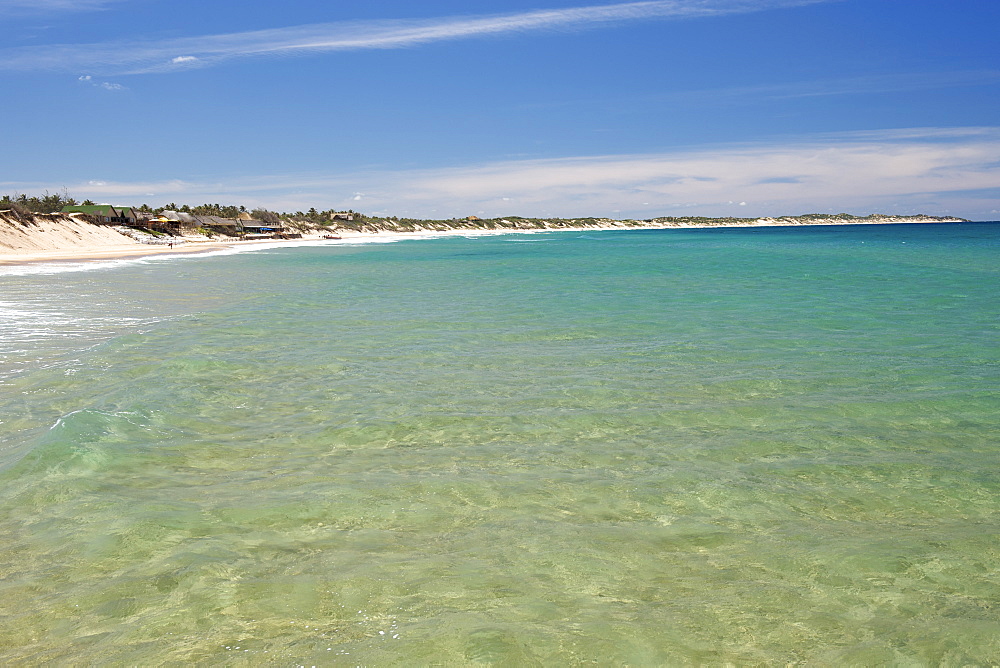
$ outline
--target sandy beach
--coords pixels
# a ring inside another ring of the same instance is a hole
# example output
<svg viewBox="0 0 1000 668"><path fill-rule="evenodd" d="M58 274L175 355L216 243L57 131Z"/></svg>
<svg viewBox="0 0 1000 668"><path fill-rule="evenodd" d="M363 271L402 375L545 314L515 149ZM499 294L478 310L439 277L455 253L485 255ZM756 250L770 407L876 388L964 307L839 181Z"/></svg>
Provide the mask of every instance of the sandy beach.
<svg viewBox="0 0 1000 668"><path fill-rule="evenodd" d="M14 253L0 253L0 266L16 265L43 262L70 262L117 259L124 259L162 255L178 255L200 253L224 249L233 245L229 243L207 242L203 243L178 245L172 248L165 246L151 246L139 244L100 247L90 246L72 250L65 249Z"/></svg>
<svg viewBox="0 0 1000 668"><path fill-rule="evenodd" d="M0 266L12 266L37 263L60 262L77 262L128 259L158 256L173 256L199 254L237 248L246 249L274 246L331 243L339 241L356 242L362 240L389 240L451 235L467 236L514 233L510 230L497 231L483 230L452 230L439 232L386 232L376 233L344 232L338 240L328 240L319 235L310 235L288 240L272 239L265 240L211 239L184 239L172 247L165 245L147 245L136 242L111 244L91 243L79 243L69 247L60 247L44 250L35 248L12 250L0 246Z"/></svg>
<svg viewBox="0 0 1000 668"><path fill-rule="evenodd" d="M365 240L389 241L397 239L448 236L474 236L547 231L545 230L481 229L420 230L409 232L363 232L339 229L334 240L327 239L319 232L304 235L300 238L243 240L235 238L192 236L179 237L173 246L162 244L143 244L108 226L95 224L75 217L50 215L36 215L34 224L27 225L4 217L4 212L0 212L0 266L12 266L38 263L100 261L160 256L176 256L206 253L235 248L246 249L274 246L346 242L350 243ZM606 229L621 229L609 225ZM582 227L578 230L594 229Z"/></svg>
<svg viewBox="0 0 1000 668"><path fill-rule="evenodd" d="M255 241L244 241L233 238L190 236L177 237L173 245L166 243L151 244L141 243L111 226L96 224L77 216L56 214L37 214L29 219L13 216L8 212L0 211L0 266L20 265L29 263L94 261L203 253L227 249L236 245L246 246L280 242L275 240Z"/></svg>
<svg viewBox="0 0 1000 668"><path fill-rule="evenodd" d="M960 222L962 219L946 219L917 216L910 217L890 216L874 220L811 219L807 222L796 218L765 218L749 221L698 224L652 221L603 221L576 226L505 228L462 227L444 229L420 228L410 231L374 231L334 230L337 238L332 240L325 237L330 231L318 231L293 239L266 239L244 240L235 238L194 236L177 237L174 245L141 243L110 226L92 223L75 215L37 214L27 222L0 210L0 266L56 262L102 261L158 256L187 255L239 248L247 249L278 245L378 241L449 236L478 236L548 232L638 229L690 229L724 227L766 227L835 224L873 224L947 222Z"/></svg>

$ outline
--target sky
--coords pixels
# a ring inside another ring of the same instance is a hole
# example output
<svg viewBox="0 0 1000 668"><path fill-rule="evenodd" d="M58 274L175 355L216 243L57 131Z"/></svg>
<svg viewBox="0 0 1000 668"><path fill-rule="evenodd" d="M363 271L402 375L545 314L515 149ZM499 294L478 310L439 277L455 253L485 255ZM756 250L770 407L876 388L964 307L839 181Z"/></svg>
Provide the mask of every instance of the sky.
<svg viewBox="0 0 1000 668"><path fill-rule="evenodd" d="M55 192L115 205L221 203L286 212L333 209L420 218L527 216L538 217L775 216L827 212L951 215L976 220L1000 220L1000 6L998 0L652 0L590 3L585 0L326 0L0 0L0 128L0 194Z"/></svg>

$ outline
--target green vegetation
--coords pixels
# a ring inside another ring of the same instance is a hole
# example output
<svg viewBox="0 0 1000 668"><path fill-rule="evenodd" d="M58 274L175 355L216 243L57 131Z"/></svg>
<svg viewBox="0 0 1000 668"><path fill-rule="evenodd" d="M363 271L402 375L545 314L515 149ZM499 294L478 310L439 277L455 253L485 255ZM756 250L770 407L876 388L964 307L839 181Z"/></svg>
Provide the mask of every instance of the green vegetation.
<svg viewBox="0 0 1000 668"><path fill-rule="evenodd" d="M64 192L51 194L47 191L41 196L34 196L30 197L25 194L3 195L0 199L0 210L12 210L19 214L24 215L32 213L58 213L64 206L77 205L77 201Z"/></svg>
<svg viewBox="0 0 1000 668"><path fill-rule="evenodd" d="M206 204L201 205L190 208L190 213L197 215L217 216L224 218L234 219L247 210L243 206L212 204ZM167 209L162 209L155 212L160 212Z"/></svg>
<svg viewBox="0 0 1000 668"><path fill-rule="evenodd" d="M314 231L403 232L421 231L531 229L557 229L571 227L699 226L706 227L753 224L758 218L720 217L662 217L640 220L619 220L589 217L572 219L554 218L529 218L514 216L486 219L476 217L430 220L384 216L371 216L353 211L319 210L313 207L304 212L281 213L257 207L248 213L254 219L269 225L280 225L301 233ZM52 194L45 191L44 195L30 197L24 194L4 195L0 198L0 210L11 209L20 217L35 214L57 213L65 206L79 204L68 193ZM196 215L235 219L249 212L244 205L207 203L195 206L172 203L154 209L147 204L132 208L140 212L159 213L170 210ZM862 217L844 213L832 214L814 213L779 218L781 224L813 224L824 221L839 222L882 222L896 219L919 218L934 220L933 216L897 216L874 214ZM93 201L85 200L81 205L93 205Z"/></svg>

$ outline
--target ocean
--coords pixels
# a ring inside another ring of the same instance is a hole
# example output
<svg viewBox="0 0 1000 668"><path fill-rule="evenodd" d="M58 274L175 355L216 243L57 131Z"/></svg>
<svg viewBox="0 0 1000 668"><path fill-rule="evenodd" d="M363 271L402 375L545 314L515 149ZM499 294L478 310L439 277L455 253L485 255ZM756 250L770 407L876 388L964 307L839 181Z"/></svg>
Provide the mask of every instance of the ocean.
<svg viewBox="0 0 1000 668"><path fill-rule="evenodd" d="M1000 223L562 232L414 239L385 243L324 242L197 256L0 268L0 663L15 665L729 665L994 665L1000 662Z"/></svg>

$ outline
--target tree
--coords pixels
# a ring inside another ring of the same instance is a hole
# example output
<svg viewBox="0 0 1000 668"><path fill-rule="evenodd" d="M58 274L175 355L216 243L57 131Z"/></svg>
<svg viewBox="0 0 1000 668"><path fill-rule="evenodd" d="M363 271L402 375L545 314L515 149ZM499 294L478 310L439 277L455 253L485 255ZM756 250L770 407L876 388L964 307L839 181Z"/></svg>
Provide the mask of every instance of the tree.
<svg viewBox="0 0 1000 668"><path fill-rule="evenodd" d="M28 196L23 193L18 193L13 196L5 195L0 199L0 208L11 209L23 214L30 213L56 213L61 211L63 207L76 204L76 200L70 197L67 192L51 194L47 191L41 196Z"/></svg>
<svg viewBox="0 0 1000 668"><path fill-rule="evenodd" d="M206 203L192 208L192 213L199 215L206 215L217 216L225 218L236 218L239 213L239 208L232 205L222 205L218 203L210 204Z"/></svg>
<svg viewBox="0 0 1000 668"><path fill-rule="evenodd" d="M251 216L256 220L269 224L276 225L280 223L280 215L274 212L264 209L255 209L251 212Z"/></svg>

